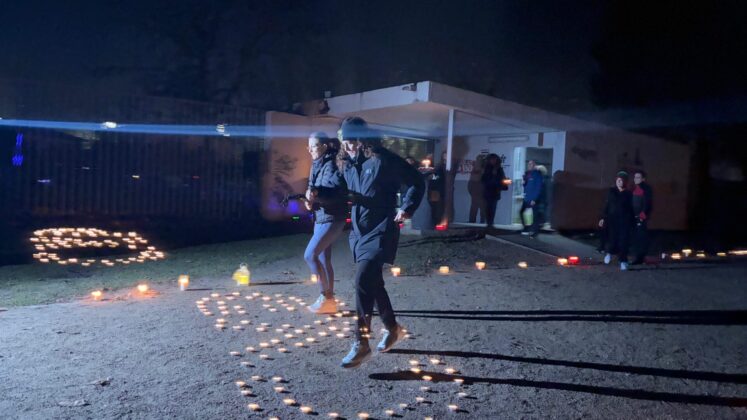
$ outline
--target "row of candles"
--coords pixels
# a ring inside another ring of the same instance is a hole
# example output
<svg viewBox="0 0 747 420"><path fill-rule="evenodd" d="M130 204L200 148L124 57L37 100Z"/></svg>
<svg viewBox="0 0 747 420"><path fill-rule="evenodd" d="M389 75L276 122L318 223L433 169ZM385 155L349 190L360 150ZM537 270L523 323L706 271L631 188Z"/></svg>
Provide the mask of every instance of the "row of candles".
<svg viewBox="0 0 747 420"><path fill-rule="evenodd" d="M242 295L238 291L222 297L217 293L212 293L210 297L204 297L196 302L197 307L206 315L213 315L205 306L212 298L226 299L214 301L222 314L229 314L227 300L233 300ZM248 353L256 353L263 349L283 344L282 339L275 338L258 344L259 349L250 346L245 349ZM299 404L295 399L289 397L283 399L283 403L288 406L298 407L303 414L311 414L313 410L312 406ZM270 379L277 384L273 388L276 393L283 394L289 394L287 388L278 384L288 382L280 376L274 376ZM312 329L312 325L304 325L304 329L299 328L294 328L289 324L283 324L276 332L292 331L300 335L306 333L305 329ZM244 396L255 396L246 382L239 379L236 383ZM244 296L248 300L271 301L274 297L255 292L248 296ZM330 316L323 320L315 320L313 324L320 325L340 318L345 315L339 311L334 317ZM417 374L422 372L418 366L424 366L415 360L410 360L410 371ZM257 328L257 332L266 332L272 324L264 322ZM215 326L224 329L228 321L223 318L218 318ZM349 327L341 327L334 325L328 325L327 327L332 333L340 329L349 331ZM256 403L249 403L247 407L253 411L260 411L261 407ZM233 309L239 314L244 314L245 310L242 305L233 305ZM454 367L445 367L444 372L451 375L458 372ZM285 303L282 294L275 294L275 303ZM443 365L442 360L432 357L429 362L434 365ZM366 419L371 416L366 412L358 412L357 417L361 419ZM250 378L254 381L264 382L266 380L260 375L255 375ZM447 408L451 411L458 411L458 405L448 403ZM383 411L388 416L396 416L395 410L387 409ZM258 357L262 360L269 360L269 355L260 353ZM427 382L432 381L432 376L424 375L420 378ZM331 412L327 417L334 418L340 417L339 413ZM288 296L288 300L298 302L302 300L293 296ZM277 350L281 353L287 353L287 349L278 346ZM230 355L240 357L242 352L232 351ZM242 366L254 367L250 362L242 361ZM455 378L454 383L463 384L464 380L460 378ZM250 320L240 320L240 325L250 324ZM316 341L313 337L307 337L305 341L312 343ZM297 342L295 347L307 347L303 342ZM420 403L425 401L425 397L416 397L416 401ZM399 407L404 410L410 406L402 402ZM328 336L327 331L320 331L319 336ZM463 399L467 394L459 391L458 396ZM286 333L285 338L294 338L294 334ZM422 386L420 391L428 391L430 387ZM350 325L350 321L344 321L344 325ZM236 330L238 325L234 325Z"/></svg>
<svg viewBox="0 0 747 420"><path fill-rule="evenodd" d="M181 291L186 291L189 285L189 275L180 275L178 278L178 283ZM142 281L137 284L136 289L139 293L145 295L150 291L150 287L146 282ZM91 297L95 300L101 300L103 296L103 290L98 289L91 292Z"/></svg>
<svg viewBox="0 0 747 420"><path fill-rule="evenodd" d="M402 276L402 271L401 267L394 266L390 269L392 276L397 277ZM450 274L451 270L449 266L443 265L438 268L438 273L444 275ZM486 262L482 261L475 261L475 268L480 271L485 270L487 266ZM523 261L517 263L518 268L528 268L528 264ZM578 261L578 257L569 257L576 259L576 264ZM312 282L314 282L314 278L312 274ZM568 262L566 259L566 265Z"/></svg>
<svg viewBox="0 0 747 420"><path fill-rule="evenodd" d="M661 259L665 259L668 257L674 260L680 260L691 257L693 255L699 259L704 259L708 256L705 251L700 250L695 252L692 249L686 248L678 252L674 252L670 254L662 253L661 255ZM733 250L726 252L718 252L715 254L717 257L724 258L730 255L737 256L742 256L747 255L747 250Z"/></svg>

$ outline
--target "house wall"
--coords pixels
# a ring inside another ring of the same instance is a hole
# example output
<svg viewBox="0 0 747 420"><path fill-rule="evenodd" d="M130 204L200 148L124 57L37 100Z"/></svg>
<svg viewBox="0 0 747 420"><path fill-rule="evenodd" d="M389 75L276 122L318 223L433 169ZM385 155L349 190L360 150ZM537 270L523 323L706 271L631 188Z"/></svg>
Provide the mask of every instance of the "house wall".
<svg viewBox="0 0 747 420"><path fill-rule="evenodd" d="M285 195L290 194L302 193L306 190L311 163L310 157L307 150L308 136L313 132L322 131L331 136L335 136L340 122L335 118L327 117L311 117L274 111L266 113L266 137L265 164L262 180L262 216L269 220L285 220L296 215L308 215L307 211L297 202L290 202L286 209L279 205Z"/></svg>
<svg viewBox="0 0 747 420"><path fill-rule="evenodd" d="M677 230L687 228L688 179L690 170L691 146L672 142L657 138L614 129L589 131L569 131L566 136L565 170L554 174L554 208L552 216L553 226L559 229L592 229L596 227L608 188L613 186L616 173L622 169L629 171L632 185L633 170L644 169L648 174L648 181L654 192L654 208L649 227L655 229Z"/></svg>

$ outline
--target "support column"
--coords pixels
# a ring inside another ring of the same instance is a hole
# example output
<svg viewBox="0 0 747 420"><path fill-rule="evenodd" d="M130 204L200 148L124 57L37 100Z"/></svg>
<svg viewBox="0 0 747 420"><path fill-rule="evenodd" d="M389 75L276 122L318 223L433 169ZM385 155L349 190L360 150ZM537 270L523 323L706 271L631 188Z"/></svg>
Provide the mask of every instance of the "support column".
<svg viewBox="0 0 747 420"><path fill-rule="evenodd" d="M455 117L455 109L449 109L448 120L448 126L446 150L445 175L446 176L445 183L444 215L441 224L449 224L453 218L454 186L454 172L456 168L452 168L453 154L453 144Z"/></svg>

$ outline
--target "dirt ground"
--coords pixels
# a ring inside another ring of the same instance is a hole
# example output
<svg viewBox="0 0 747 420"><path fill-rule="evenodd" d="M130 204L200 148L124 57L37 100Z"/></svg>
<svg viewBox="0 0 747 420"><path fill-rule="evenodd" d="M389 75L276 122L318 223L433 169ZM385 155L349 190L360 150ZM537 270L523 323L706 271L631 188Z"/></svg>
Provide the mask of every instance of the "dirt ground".
<svg viewBox="0 0 747 420"><path fill-rule="evenodd" d="M299 301L309 305L318 295L318 286L305 281L308 271L299 255L253 268L253 285L237 289L227 275L193 277L189 292L180 292L174 283L154 283L152 296L142 297L128 289L107 293L103 301L84 299L46 305L11 307L0 315L0 418L36 419L63 418L327 418L332 411L350 420L365 412L374 417L481 419L524 418L694 418L747 418L747 268L741 263L622 271L604 266L558 267L546 256L501 243L500 253L484 272L471 268L475 256L455 253L451 275L387 276L387 286L400 321L412 335L388 354L377 354L360 369L346 371L338 366L350 343L346 329L354 323L352 316L328 317L310 315ZM353 310L352 267L344 238L335 249L338 297ZM195 301L202 301L213 315L203 315ZM216 329L217 318L225 318L227 329ZM411 251L409 258L421 261L428 258ZM527 270L514 266L520 260L529 262ZM224 302L228 314L220 314L218 300ZM377 319L374 330L378 340L380 324ZM293 406L282 402L291 397ZM311 407L308 415L300 407ZM247 405L258 404L256 412Z"/></svg>

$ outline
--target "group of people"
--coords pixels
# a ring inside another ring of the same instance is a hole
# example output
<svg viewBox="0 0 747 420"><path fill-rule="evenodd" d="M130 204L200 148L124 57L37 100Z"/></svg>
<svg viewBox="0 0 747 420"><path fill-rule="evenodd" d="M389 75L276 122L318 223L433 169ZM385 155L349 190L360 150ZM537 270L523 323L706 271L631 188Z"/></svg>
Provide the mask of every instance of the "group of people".
<svg viewBox="0 0 747 420"><path fill-rule="evenodd" d="M628 270L628 254L632 243L635 252L632 264L643 264L649 245L648 225L653 207L653 191L646 181L646 173L642 170L636 170L634 174L632 189L629 185L629 176L627 172L623 171L618 172L615 179L615 186L609 189L598 225L600 229L600 244L598 250L605 253L604 264L610 264L613 254L617 255L621 270Z"/></svg>
<svg viewBox="0 0 747 420"><path fill-rule="evenodd" d="M495 215L498 202L501 198L501 191L508 191L511 180L507 178L497 154L491 153L482 159L479 155L473 173L477 176L472 177L468 184L468 190L472 198L469 214L469 222L476 223L478 211L479 211L488 228L493 228L495 221ZM547 192L547 170L545 166L536 164L535 160L528 160L523 180L524 195L520 212L523 228L522 235L534 236L538 234L545 218ZM530 221L529 213L533 214Z"/></svg>
<svg viewBox="0 0 747 420"><path fill-rule="evenodd" d="M315 213L314 233L305 251L305 259L313 275L317 275L321 295L308 309L315 314L335 313L337 309L334 292L334 271L332 265L332 246L343 230L347 213L348 203L352 203L350 245L356 267L355 284L357 323L353 345L340 364L345 368L358 367L373 355L369 342L374 304L385 327L385 333L376 348L379 352L388 352L404 335L404 329L397 322L391 302L384 285L383 265L393 263L396 255L399 237L399 224L412 216L424 194L424 183L422 175L401 157L382 147L380 136L360 117L348 117L341 123L337 138L331 138L320 132L314 133L309 137L308 150L313 161L304 201L306 208ZM397 194L403 191L398 211Z"/></svg>

